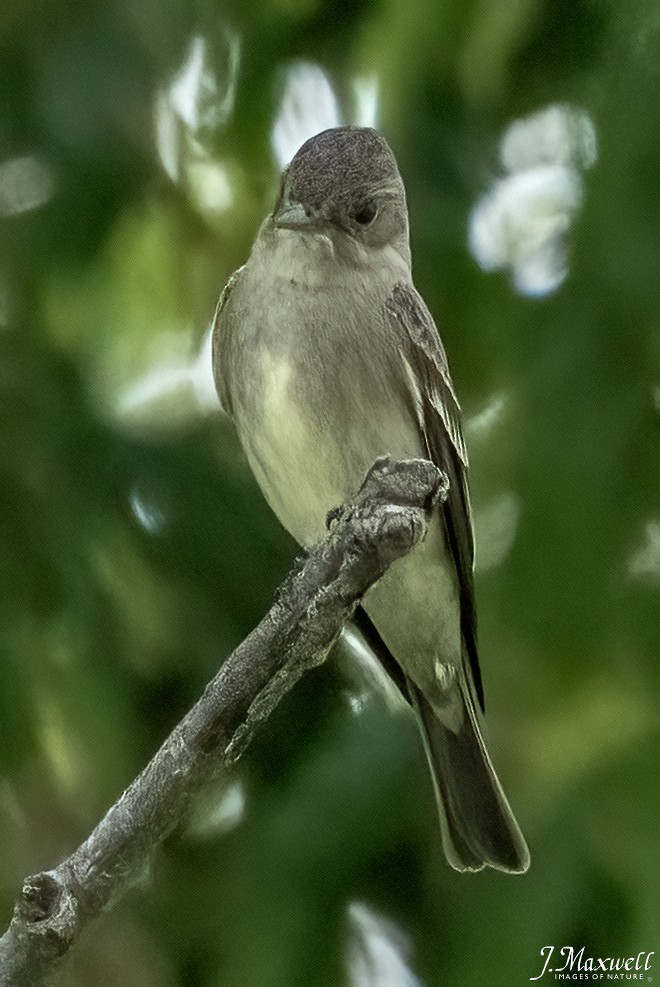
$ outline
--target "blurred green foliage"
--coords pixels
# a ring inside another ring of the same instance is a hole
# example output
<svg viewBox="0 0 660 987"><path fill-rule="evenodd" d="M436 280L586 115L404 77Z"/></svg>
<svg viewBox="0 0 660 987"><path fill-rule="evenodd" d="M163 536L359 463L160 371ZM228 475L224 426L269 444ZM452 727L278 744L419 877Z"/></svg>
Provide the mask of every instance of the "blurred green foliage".
<svg viewBox="0 0 660 987"><path fill-rule="evenodd" d="M403 930L410 965L423 984L513 985L541 973L540 948L575 944L600 957L656 950L660 925L660 753L656 712L660 677L660 226L660 13L654 0L501 0L362 0L354 5L305 0L167 2L15 0L0 11L0 917L6 925L22 876L58 861L81 840L144 764L220 663L265 612L296 551L260 498L227 419L205 407L203 342L220 288L245 257L278 183L270 137L292 60L321 64L347 107L355 77L379 81L379 124L396 152L409 195L416 282L438 319L468 420L502 396L502 411L487 432L469 432L476 513L506 491L520 515L509 552L477 579L481 648L494 756L531 847L533 867L525 878L456 875L443 861L429 780L414 723L368 692L352 665L340 655L305 680L274 715L236 772L245 808L228 821L218 790L157 857L149 881L101 921L72 957L65 983L148 987L334 987L348 980L349 904L359 901ZM559 102L586 110L598 135L598 162L584 177L584 203L568 236L570 276L557 291L539 299L518 295L505 275L481 272L467 249L468 215L498 172L497 141L512 120ZM208 116L195 131L162 108L158 145L154 118L189 57L192 38L201 36L218 89L207 100ZM11 186L2 164L16 160L21 181Z"/></svg>

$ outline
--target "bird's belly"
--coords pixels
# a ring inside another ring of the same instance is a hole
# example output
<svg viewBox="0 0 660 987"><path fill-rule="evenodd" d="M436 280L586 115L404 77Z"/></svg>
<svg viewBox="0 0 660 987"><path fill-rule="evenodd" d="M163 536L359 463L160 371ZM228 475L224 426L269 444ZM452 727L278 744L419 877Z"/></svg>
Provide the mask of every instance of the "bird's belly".
<svg viewBox="0 0 660 987"><path fill-rule="evenodd" d="M426 538L404 557L395 562L364 597L363 606L390 651L407 674L430 697L443 688L461 661L460 611L455 567L447 548L439 511L436 511L429 525Z"/></svg>
<svg viewBox="0 0 660 987"><path fill-rule="evenodd" d="M387 454L400 459L424 456L419 431L408 410L382 387L375 388L357 378L350 381L351 387L341 392L341 385L346 383L346 373L337 368L315 386L305 386L299 379L302 368L296 367L287 355L275 355L264 349L260 359L259 385L251 398L251 407L236 416L238 429L252 469L270 505L282 523L301 544L308 546L324 535L326 514L355 494L376 459Z"/></svg>
<svg viewBox="0 0 660 987"><path fill-rule="evenodd" d="M252 409L246 411L246 427L242 428L241 415L236 422L252 470L269 504L281 522L300 544L309 546L323 536L327 512L344 500L347 480L334 435L319 428L314 417L294 399L291 383L292 364L285 358L276 359L264 350L260 379L261 385Z"/></svg>
<svg viewBox="0 0 660 987"><path fill-rule="evenodd" d="M355 408L354 423L323 418L309 393L301 402L300 394L292 385L292 364L285 358L265 354L257 400L249 415L249 427L241 428L241 416L236 420L252 470L275 514L301 545L309 546L324 536L326 513L355 494L371 464L381 455L406 458L426 456L418 429L398 406L373 408L365 404ZM461 657L459 609L456 572L445 541L439 510L430 524L426 539L404 558L394 563L382 579L366 594L363 605L386 644L407 673L422 688L430 688L442 671L435 663L457 665Z"/></svg>

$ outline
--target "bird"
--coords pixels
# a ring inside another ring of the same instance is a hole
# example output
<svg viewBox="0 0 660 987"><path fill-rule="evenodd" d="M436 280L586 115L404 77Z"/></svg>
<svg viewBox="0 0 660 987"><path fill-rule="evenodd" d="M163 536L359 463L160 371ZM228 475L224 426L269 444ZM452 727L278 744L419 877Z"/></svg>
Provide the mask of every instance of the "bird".
<svg viewBox="0 0 660 987"><path fill-rule="evenodd" d="M468 462L460 409L443 346L431 313L413 284L405 188L392 150L378 130L346 125L319 132L303 144L283 172L275 206L261 226L247 262L229 279L217 306L213 326L213 372L220 403L232 417L251 470L274 514L304 549L323 538L327 513L354 495L369 468L380 457L429 459L446 475L449 485L446 499L435 507L425 539L406 556L396 561L363 598L354 619L373 654L392 675L419 722L438 806L442 843L447 862L458 871L478 871L486 867L512 873L526 872L530 859L527 845L495 772L483 735L484 695L477 650L474 586L474 537L467 480Z"/></svg>

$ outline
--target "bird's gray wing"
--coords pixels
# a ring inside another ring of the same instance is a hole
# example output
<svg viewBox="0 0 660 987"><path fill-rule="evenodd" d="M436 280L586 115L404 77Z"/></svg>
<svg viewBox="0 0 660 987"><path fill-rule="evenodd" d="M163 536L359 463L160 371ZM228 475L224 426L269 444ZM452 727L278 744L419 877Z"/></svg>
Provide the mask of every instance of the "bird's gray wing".
<svg viewBox="0 0 660 987"><path fill-rule="evenodd" d="M442 508L447 539L457 572L461 612L461 625L464 648L479 705L484 707L483 690L476 645L476 617L473 582L474 554L474 540L467 481L468 458L462 432L460 407L452 384L445 352L432 316L421 297L410 283L398 282L393 288L386 304L387 318L395 324L405 366L410 379L410 393L430 459L447 474L449 482L448 496Z"/></svg>
<svg viewBox="0 0 660 987"><path fill-rule="evenodd" d="M221 294L215 310L212 326L212 364L217 393L222 407L228 414L232 415L232 408L226 372L228 347L231 328L231 321L229 317L229 310L231 298L245 265L243 265L231 275Z"/></svg>

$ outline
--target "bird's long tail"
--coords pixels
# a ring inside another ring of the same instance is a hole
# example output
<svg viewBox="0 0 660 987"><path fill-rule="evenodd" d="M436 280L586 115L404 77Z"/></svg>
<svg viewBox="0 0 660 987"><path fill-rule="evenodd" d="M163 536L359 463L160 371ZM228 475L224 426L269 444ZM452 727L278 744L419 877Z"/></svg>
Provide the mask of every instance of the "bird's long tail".
<svg viewBox="0 0 660 987"><path fill-rule="evenodd" d="M412 704L420 719L427 754L433 776L440 816L443 845L449 863L458 871L477 871L486 866L513 873L525 872L529 866L529 851L493 768L481 734L474 705L465 682L456 683L463 714L457 718L461 722L456 730L443 723L421 691L408 679L408 689Z"/></svg>

